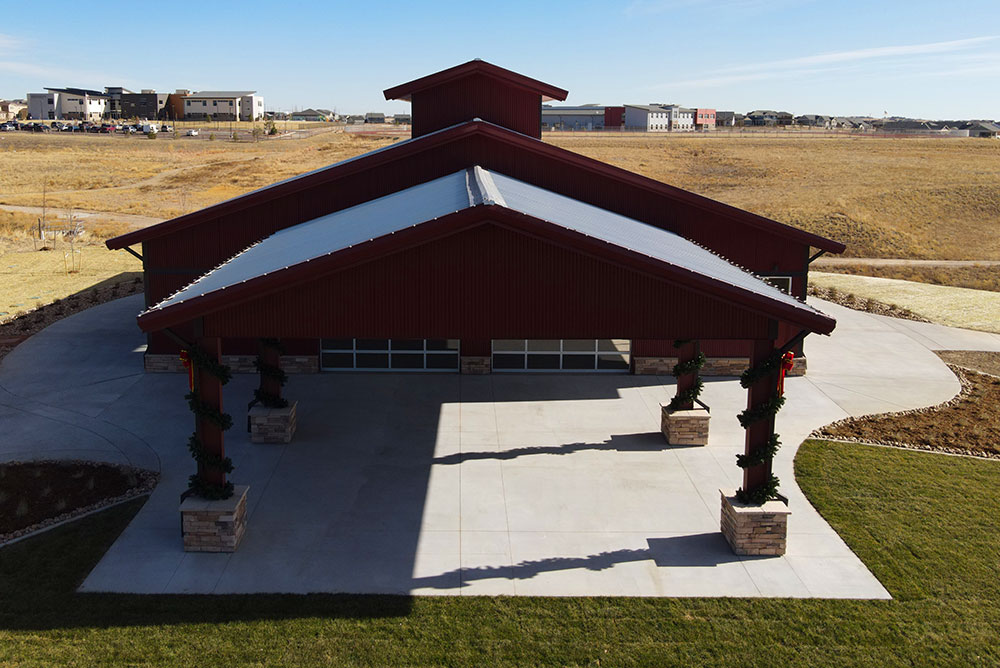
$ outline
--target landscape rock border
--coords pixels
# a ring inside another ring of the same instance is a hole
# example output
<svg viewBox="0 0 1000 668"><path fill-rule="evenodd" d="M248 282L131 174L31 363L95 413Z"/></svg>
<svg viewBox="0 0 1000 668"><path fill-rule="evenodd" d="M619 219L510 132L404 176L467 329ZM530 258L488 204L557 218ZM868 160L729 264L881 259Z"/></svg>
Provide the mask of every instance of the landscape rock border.
<svg viewBox="0 0 1000 668"><path fill-rule="evenodd" d="M954 364L946 363L960 381L961 389L956 396L943 403L923 408L843 418L819 428L810 433L808 438L830 440L840 442L891 447L910 450L940 453L973 457L981 459L1000 460L1000 453L986 451L974 452L960 448L909 443L887 439L870 439L845 437L826 433L836 427L850 427L888 417L904 417L910 415L922 415L932 413L959 404L968 398L971 384L966 375L967 372L998 378L994 375Z"/></svg>
<svg viewBox="0 0 1000 668"><path fill-rule="evenodd" d="M15 465L97 465L108 466L116 469L125 474L135 475L139 480L138 484L122 494L77 508L18 530L0 535L0 548L59 525L92 513L110 506L116 505L151 493L158 483L160 476L159 472L118 464L85 460L62 460L47 459L43 460L19 460L3 462L4 466Z"/></svg>

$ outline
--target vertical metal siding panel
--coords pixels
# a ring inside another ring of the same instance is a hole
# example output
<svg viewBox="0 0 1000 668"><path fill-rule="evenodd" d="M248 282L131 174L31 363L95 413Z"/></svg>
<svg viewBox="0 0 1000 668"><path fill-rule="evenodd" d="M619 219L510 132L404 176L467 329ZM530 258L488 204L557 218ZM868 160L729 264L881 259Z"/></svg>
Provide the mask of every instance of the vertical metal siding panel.
<svg viewBox="0 0 1000 668"><path fill-rule="evenodd" d="M205 321L208 334L231 337L277 336L307 338L356 336L418 338L604 338L665 339L714 336L759 336L767 330L767 319L753 313L634 272L623 267L572 252L545 242L496 227L481 227L396 254L220 312Z"/></svg>

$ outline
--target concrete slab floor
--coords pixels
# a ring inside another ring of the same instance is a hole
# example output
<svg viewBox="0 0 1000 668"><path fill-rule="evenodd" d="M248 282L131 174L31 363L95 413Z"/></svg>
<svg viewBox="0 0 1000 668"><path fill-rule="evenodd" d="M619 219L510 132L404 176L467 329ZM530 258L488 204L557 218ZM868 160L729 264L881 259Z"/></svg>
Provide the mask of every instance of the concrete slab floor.
<svg viewBox="0 0 1000 668"><path fill-rule="evenodd" d="M128 297L67 318L26 341L0 364L0 411L9 437L0 442L0 461L36 456L124 461L161 470L162 478L152 497L82 585L82 591L201 593L306 592L508 595L753 596L889 598L888 593L805 499L791 475L795 447L812 429L846 415L931 405L954 396L960 384L928 348L996 344L995 335L914 328L824 303L816 304L840 321L834 336L808 338L809 376L787 380L788 403L777 420L785 444L774 465L791 506L787 556L778 558L736 557L719 532L719 488L735 488L741 480L734 456L742 450L743 434L734 415L745 405L745 393L734 379L710 379L703 394L713 413L708 447L669 447L659 434L659 405L673 394L671 377L615 375L522 375L326 374L292 377L285 392L299 401L299 429L291 445L252 444L241 427L256 376L239 375L225 389L225 402L237 426L227 433L227 449L236 466L232 480L250 485L248 531L235 554L184 554L179 533L178 497L193 466L184 444L193 423L184 403L185 376L141 373L142 337L133 323L142 297Z"/></svg>

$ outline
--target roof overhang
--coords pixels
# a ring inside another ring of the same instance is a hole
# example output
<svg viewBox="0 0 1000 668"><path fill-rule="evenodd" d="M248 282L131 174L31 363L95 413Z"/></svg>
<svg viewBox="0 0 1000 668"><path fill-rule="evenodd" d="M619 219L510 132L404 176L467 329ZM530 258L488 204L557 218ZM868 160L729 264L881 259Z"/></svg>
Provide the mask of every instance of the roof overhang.
<svg viewBox="0 0 1000 668"><path fill-rule="evenodd" d="M482 75L521 89L540 94L543 101L553 100L564 101L568 95L568 91L481 60L477 59L384 90L385 99L410 101L414 93L475 75Z"/></svg>

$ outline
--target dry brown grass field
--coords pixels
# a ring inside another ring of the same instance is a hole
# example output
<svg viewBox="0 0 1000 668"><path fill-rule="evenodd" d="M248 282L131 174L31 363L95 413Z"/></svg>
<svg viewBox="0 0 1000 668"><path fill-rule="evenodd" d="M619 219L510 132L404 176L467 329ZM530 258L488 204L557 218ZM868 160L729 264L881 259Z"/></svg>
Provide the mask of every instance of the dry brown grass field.
<svg viewBox="0 0 1000 668"><path fill-rule="evenodd" d="M754 135L652 137L648 135L609 136L563 133L545 137L553 144L846 243L848 255L859 257L900 257L934 259L1000 259L1000 141L978 139L829 137Z"/></svg>
<svg viewBox="0 0 1000 668"><path fill-rule="evenodd" d="M717 136L546 133L544 141L847 243L849 256L987 260L1000 258L1000 142L971 139L900 139L753 134ZM86 288L86 281L101 282L120 272L139 269L131 256L103 251L99 240L137 222L113 214L130 214L164 220L392 143L400 138L347 133L320 123L322 130L308 137L232 142L221 125L215 139L192 138L165 133L156 138L92 135L0 133L0 204L47 208L63 215L70 209L109 212L96 229L90 224L82 273L58 275L63 261L55 252L35 252L26 230L38 215L8 214L0 219L0 268L5 272L0 312L13 313L45 298Z"/></svg>

